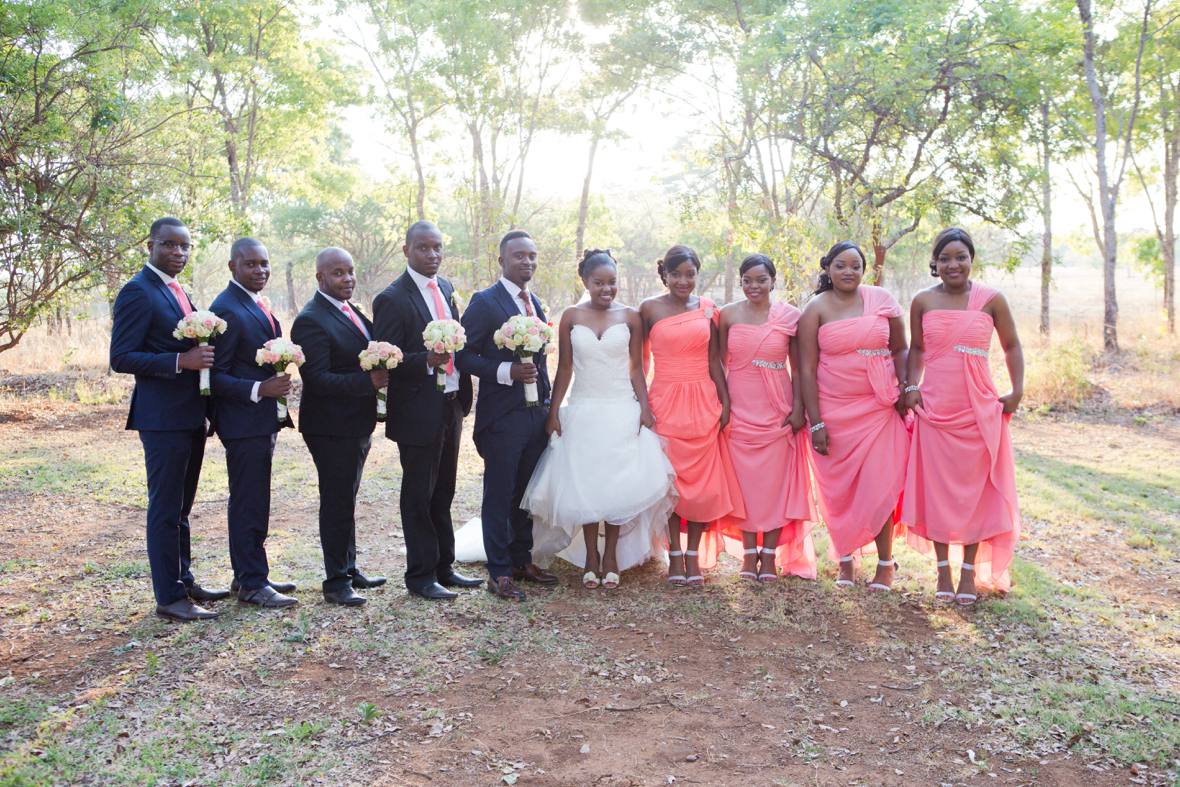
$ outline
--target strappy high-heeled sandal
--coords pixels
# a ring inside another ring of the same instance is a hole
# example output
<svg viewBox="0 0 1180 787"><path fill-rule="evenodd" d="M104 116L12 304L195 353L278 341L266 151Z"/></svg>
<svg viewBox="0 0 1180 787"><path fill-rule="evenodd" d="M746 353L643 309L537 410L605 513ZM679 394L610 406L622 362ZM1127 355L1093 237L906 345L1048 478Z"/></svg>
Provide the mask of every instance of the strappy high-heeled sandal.
<svg viewBox="0 0 1180 787"><path fill-rule="evenodd" d="M682 586L686 584L686 576L683 574L669 574L666 580L668 584L676 586ZM679 550L670 550L668 553L669 558L678 557L683 558L685 553ZM669 569L671 571L671 563Z"/></svg>
<svg viewBox="0 0 1180 787"><path fill-rule="evenodd" d="M868 585L870 590L877 592L891 592L892 586L883 584L885 583L873 582ZM882 560L878 559L878 568L883 567L892 567L894 570L894 578L895 580L898 567L897 561L891 560Z"/></svg>
<svg viewBox="0 0 1180 787"><path fill-rule="evenodd" d="M756 582L759 578L757 573L753 571L747 571L743 570L738 573L739 578L750 581ZM754 548L745 548L742 552L746 555L758 555L760 550L756 547ZM757 565L757 560L754 561Z"/></svg>
<svg viewBox="0 0 1180 787"><path fill-rule="evenodd" d="M704 582L704 577L700 574L686 576L685 585L695 587L703 586ZM687 573L687 557L698 557L698 550L686 550L684 553L686 561L685 564L685 569Z"/></svg>
<svg viewBox="0 0 1180 787"><path fill-rule="evenodd" d="M838 578L835 582L836 587L841 588L850 588L855 586L855 581L851 579L846 579ZM853 562L853 555L847 555L839 558L839 562L842 564Z"/></svg>
<svg viewBox="0 0 1180 787"><path fill-rule="evenodd" d="M956 592L954 597L957 604L962 607L969 607L974 606L978 598L977 594L961 593ZM970 571L974 572L974 565L969 563L963 563L961 566L961 571Z"/></svg>
<svg viewBox="0 0 1180 787"><path fill-rule="evenodd" d="M759 572L757 576L758 582L772 582L779 579L779 575L775 563L776 549L763 547L760 550ZM768 572L762 571L764 564L769 560L772 571Z"/></svg>
<svg viewBox="0 0 1180 787"><path fill-rule="evenodd" d="M934 597L936 602L951 603L955 600L955 593L952 591L940 591L936 590ZM949 568L949 561L945 560L936 562L936 569Z"/></svg>

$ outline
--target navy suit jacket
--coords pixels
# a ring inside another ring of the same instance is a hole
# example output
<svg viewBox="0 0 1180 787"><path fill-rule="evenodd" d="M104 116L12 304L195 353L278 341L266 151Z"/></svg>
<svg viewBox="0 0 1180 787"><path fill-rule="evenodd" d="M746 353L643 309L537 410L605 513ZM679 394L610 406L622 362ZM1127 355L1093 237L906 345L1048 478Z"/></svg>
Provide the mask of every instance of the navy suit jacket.
<svg viewBox="0 0 1180 787"><path fill-rule="evenodd" d="M432 318L422 294L413 278L406 271L374 299L375 340L391 342L403 350L403 362L390 372L386 434L389 439L414 445L426 445L435 440L443 426L444 410L444 394L438 391L435 376L427 373L427 354L422 336L423 331ZM469 414L473 400L471 376L460 369L458 395L464 414ZM442 297L454 315L459 315L452 284L441 276L437 279Z"/></svg>
<svg viewBox="0 0 1180 787"><path fill-rule="evenodd" d="M306 359L299 371L303 384L300 405L299 431L303 434L366 438L372 434L376 421L376 392L372 385L370 373L361 369L358 356L368 345L368 341L344 314L317 291L292 323L291 338L303 348ZM353 305L353 311L373 337L373 324Z"/></svg>
<svg viewBox="0 0 1180 787"><path fill-rule="evenodd" d="M496 421L512 411L525 408L524 384L516 380L511 386L501 385L496 378L500 363L517 361L513 351L496 347L492 337L494 332L511 317L521 314L514 300L499 280L491 287L474 294L461 320L467 337L465 348L457 353L457 364L460 370L479 378L481 382L476 404L474 435L478 435ZM546 363L546 355L543 351L532 359L538 368L539 379L537 383L540 402L547 405L550 398L550 386ZM547 320L538 298L530 293L535 315L543 320Z"/></svg>
<svg viewBox="0 0 1180 787"><path fill-rule="evenodd" d="M172 334L183 315L175 297L156 273L145 267L120 290L114 304L109 364L115 372L135 375L135 381L126 428L141 431L170 431L204 429L209 401L200 395L198 371L177 370L178 355L194 347L192 340L177 340Z"/></svg>
<svg viewBox="0 0 1180 787"><path fill-rule="evenodd" d="M227 330L214 340L215 358L211 377L213 397L213 429L223 439L237 439L275 434L281 428L277 418L277 399L265 397L255 404L250 398L254 383L266 380L275 374L272 367L259 366L255 359L256 353L268 340L282 336L281 325L276 317L273 332L266 316L245 290L232 281L212 303L211 310L227 322Z"/></svg>

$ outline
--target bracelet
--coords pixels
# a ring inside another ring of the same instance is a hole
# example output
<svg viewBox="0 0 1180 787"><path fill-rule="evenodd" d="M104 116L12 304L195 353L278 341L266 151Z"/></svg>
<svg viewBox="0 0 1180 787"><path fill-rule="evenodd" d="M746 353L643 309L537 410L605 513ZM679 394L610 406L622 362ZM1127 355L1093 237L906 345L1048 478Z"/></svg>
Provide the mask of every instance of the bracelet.
<svg viewBox="0 0 1180 787"><path fill-rule="evenodd" d="M917 385L908 385L903 389L903 393L907 394L912 392L916 392L920 391L920 387Z"/></svg>
<svg viewBox="0 0 1180 787"><path fill-rule="evenodd" d="M826 427L825 422L821 421L809 427L808 431L813 434Z"/></svg>

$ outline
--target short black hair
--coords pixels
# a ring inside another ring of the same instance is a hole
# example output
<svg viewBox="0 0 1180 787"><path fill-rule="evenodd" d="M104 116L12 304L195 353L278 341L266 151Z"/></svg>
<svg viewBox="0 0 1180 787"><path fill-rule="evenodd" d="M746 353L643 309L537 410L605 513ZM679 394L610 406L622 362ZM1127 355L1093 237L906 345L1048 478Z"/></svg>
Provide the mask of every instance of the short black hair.
<svg viewBox="0 0 1180 787"><path fill-rule="evenodd" d="M772 278L776 278L776 270L774 264L768 256L759 253L755 253L748 256L742 261L739 267L739 275L743 275L753 268L759 266L765 267L767 271Z"/></svg>
<svg viewBox="0 0 1180 787"><path fill-rule="evenodd" d="M165 226L179 227L187 229L186 225L180 220L174 217L166 216L156 220L151 224L149 232L149 237L154 239L157 235L159 229Z"/></svg>
<svg viewBox="0 0 1180 787"><path fill-rule="evenodd" d="M230 249L230 260L236 260L245 249L256 246L265 248L262 242L252 237L241 237L234 241Z"/></svg>
<svg viewBox="0 0 1180 787"><path fill-rule="evenodd" d="M527 232L521 229L512 230L507 233L500 239L498 248L500 256L503 256L505 245L511 241L520 238L531 238L531 235Z"/></svg>
<svg viewBox="0 0 1180 787"><path fill-rule="evenodd" d="M617 262L613 257L609 249L586 249L583 258L578 265L578 274L580 278L585 279L596 269L605 265L609 265L617 268Z"/></svg>
<svg viewBox="0 0 1180 787"><path fill-rule="evenodd" d="M432 230L438 231L438 227L432 222L424 220L419 220L414 223L407 229L405 237L405 245L408 247L412 245L412 241L414 234L420 231Z"/></svg>

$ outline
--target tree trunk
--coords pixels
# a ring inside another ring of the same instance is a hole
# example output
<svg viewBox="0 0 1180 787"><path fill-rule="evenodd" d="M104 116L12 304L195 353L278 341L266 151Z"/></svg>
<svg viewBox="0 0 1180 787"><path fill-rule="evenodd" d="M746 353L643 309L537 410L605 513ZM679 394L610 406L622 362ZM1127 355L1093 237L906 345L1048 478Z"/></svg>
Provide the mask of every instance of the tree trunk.
<svg viewBox="0 0 1180 787"><path fill-rule="evenodd" d="M294 262L287 262L285 269L286 289L289 309L292 314L296 313L298 310L295 293L293 279L293 272Z"/></svg>
<svg viewBox="0 0 1180 787"><path fill-rule="evenodd" d="M1118 352L1117 328L1118 312L1115 277L1117 258L1117 236L1115 232L1115 213L1117 196L1111 186L1106 157L1107 153L1107 138L1105 113L1106 103L1097 79L1095 63L1095 42L1090 0L1075 0L1082 24L1083 42L1083 65L1095 122L1093 145L1098 183L1098 193L1102 219L1100 252L1103 258L1104 289L1103 334L1104 351Z"/></svg>
<svg viewBox="0 0 1180 787"><path fill-rule="evenodd" d="M425 221L425 204L426 184L417 135L417 123L409 127L409 139L411 146L411 151L417 179L416 207L417 213L417 221Z"/></svg>
<svg viewBox="0 0 1180 787"><path fill-rule="evenodd" d="M885 262L888 249L883 238L879 218L874 217L872 222L871 239L874 254L873 273L873 283L877 286L884 286L885 278Z"/></svg>
<svg viewBox="0 0 1180 787"><path fill-rule="evenodd" d="M581 260L584 250L584 239L588 213L588 206L590 194L590 188L596 153L600 138L599 128L596 124L592 132L591 142L588 154L586 171L581 194L575 238L575 261Z"/></svg>
<svg viewBox="0 0 1180 787"><path fill-rule="evenodd" d="M1180 89L1171 89L1171 102L1161 101L1163 105L1165 138L1164 175L1164 229L1161 241L1164 264L1164 296L1168 332L1175 335L1175 268L1176 246L1175 218L1178 196L1178 177L1180 173ZM1169 110L1175 111L1177 115L1168 117Z"/></svg>
<svg viewBox="0 0 1180 787"><path fill-rule="evenodd" d="M1051 154L1049 131L1049 103L1042 100L1041 111L1042 184L1042 210L1043 226L1041 272L1040 335L1047 340L1050 335L1050 287L1052 276L1052 186L1050 174Z"/></svg>

